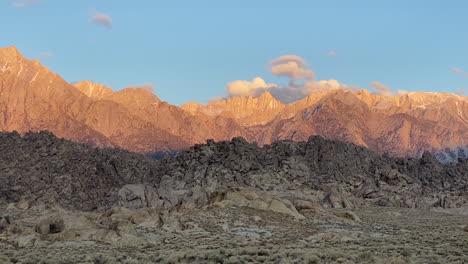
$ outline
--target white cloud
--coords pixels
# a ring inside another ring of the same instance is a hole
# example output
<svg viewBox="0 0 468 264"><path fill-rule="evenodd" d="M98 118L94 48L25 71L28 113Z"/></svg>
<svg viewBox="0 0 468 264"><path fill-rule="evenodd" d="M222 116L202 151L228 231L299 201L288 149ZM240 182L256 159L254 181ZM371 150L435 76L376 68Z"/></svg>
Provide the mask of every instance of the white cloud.
<svg viewBox="0 0 468 264"><path fill-rule="evenodd" d="M227 89L230 96L256 96L263 92L264 91L277 86L276 84L270 84L266 83L263 79L259 77L255 77L251 82L242 80L238 80L227 84L226 89Z"/></svg>
<svg viewBox="0 0 468 264"><path fill-rule="evenodd" d="M299 66L304 67L308 66L307 65L306 61L302 58L300 56L294 55L284 55L270 61L270 65L274 65L286 63L291 61L296 62Z"/></svg>
<svg viewBox="0 0 468 264"><path fill-rule="evenodd" d="M354 87L352 86L345 85L338 82L337 80L331 79L332 80L311 81L304 83L303 89L303 93L308 95L309 94L314 92L325 91L341 89L346 90L354 90Z"/></svg>
<svg viewBox="0 0 468 264"><path fill-rule="evenodd" d="M275 75L280 76L285 76L294 79L298 80L303 79L312 80L315 76L315 72L307 68L308 66L304 59L298 56L294 55L285 55L271 61L270 60L269 66L270 72Z"/></svg>
<svg viewBox="0 0 468 264"><path fill-rule="evenodd" d="M290 82L288 86L284 87L274 88L269 91L279 100L285 103L290 103L302 99L315 92L322 92L336 90L356 91L360 89L358 87L346 85L341 83L336 80L330 79L332 80L325 80L315 81L311 80L303 83Z"/></svg>
<svg viewBox="0 0 468 264"><path fill-rule="evenodd" d="M228 91L229 96L251 96L255 97L266 91L270 92L273 96L284 103L289 103L303 98L314 92L340 89L352 91L358 91L357 87L345 85L340 83L336 80L328 80L314 81L313 79L315 75L313 71L309 69L306 61L301 57L294 55L285 55L270 61L269 65L271 73L275 75L289 77L290 81L287 85L283 86L268 83L263 79L259 77L254 78L252 82L248 81L240 80L229 83L226 87Z"/></svg>
<svg viewBox="0 0 468 264"><path fill-rule="evenodd" d="M401 96L405 95L409 93L409 91L403 90L398 90L395 92L392 91L392 88L379 82L375 81L369 84L375 89L375 90L374 94L382 96Z"/></svg>
<svg viewBox="0 0 468 264"><path fill-rule="evenodd" d="M251 96L256 97L266 91L270 92L277 99L284 103L290 103L306 97L312 93L336 90L342 90L354 92L360 90L360 87L343 84L334 79L318 81L314 80L314 72L308 68L308 63L301 57L294 55L285 55L271 61L268 65L273 75L289 77L290 81L287 85L281 86L274 84L267 83L264 79L257 77L250 81L239 80L229 83L226 87L229 97L238 96ZM375 94L386 96L400 96L409 93L403 90L399 90L394 94L391 88L379 82L373 82L370 84L375 90Z"/></svg>
<svg viewBox="0 0 468 264"><path fill-rule="evenodd" d="M249 81L240 80L229 83L226 88L230 97L239 96L251 96L256 97L264 92L268 91L277 99L284 103L294 102L303 98L314 92L334 90L341 89L351 91L358 91L357 87L345 85L340 83L336 80L307 81L303 83L298 83L292 80L287 86L281 86L274 84L270 84L261 78L256 76L251 82Z"/></svg>
<svg viewBox="0 0 468 264"><path fill-rule="evenodd" d="M369 84L375 89L375 93L376 95L387 96L393 96L392 90L390 87L383 84L379 82L375 81Z"/></svg>
<svg viewBox="0 0 468 264"><path fill-rule="evenodd" d="M112 21L111 17L107 14L98 12L97 11L93 11L91 17L90 22L95 24L98 25L103 26L109 29L111 29L113 24Z"/></svg>

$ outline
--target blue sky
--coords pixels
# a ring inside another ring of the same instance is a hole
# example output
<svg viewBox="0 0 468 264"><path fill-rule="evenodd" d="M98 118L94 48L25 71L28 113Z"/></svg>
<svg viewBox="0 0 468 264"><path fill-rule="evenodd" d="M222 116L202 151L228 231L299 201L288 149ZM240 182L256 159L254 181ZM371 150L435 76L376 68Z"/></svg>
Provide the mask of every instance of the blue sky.
<svg viewBox="0 0 468 264"><path fill-rule="evenodd" d="M243 1L180 1L52 0L0 0L0 47L16 45L25 56L32 59L41 57L41 62L68 81L92 80L118 90L133 85L151 83L156 86L155 93L163 100L176 104L194 101L205 103L211 98L227 95L226 84L238 80L251 80L258 75L267 82L284 86L290 79L270 73L268 62L283 55L297 55L309 64L307 68L315 72L315 81L335 79L344 84L372 90L370 82L378 82L395 90L456 92L468 88L468 53L468 1L287 1ZM91 18L97 14L107 15L113 24L98 23L92 23Z"/></svg>

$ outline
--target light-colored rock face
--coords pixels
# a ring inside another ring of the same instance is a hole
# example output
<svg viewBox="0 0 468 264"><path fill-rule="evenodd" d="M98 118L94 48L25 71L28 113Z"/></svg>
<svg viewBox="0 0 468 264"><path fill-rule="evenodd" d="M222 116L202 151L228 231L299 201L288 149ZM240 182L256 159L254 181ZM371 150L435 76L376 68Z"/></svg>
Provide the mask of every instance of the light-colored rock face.
<svg viewBox="0 0 468 264"><path fill-rule="evenodd" d="M108 95L112 94L112 89L105 86L101 84L97 84L93 82L89 81L80 81L82 82L74 83L73 86L77 88L86 95L91 98L101 99Z"/></svg>
<svg viewBox="0 0 468 264"><path fill-rule="evenodd" d="M59 136L90 143L100 146L112 146L108 139L76 119L77 115L81 109L87 107L89 103L85 96L71 86L59 76L43 66L36 60L32 61L26 59L14 48L0 49L0 130L7 131L16 130L20 132L35 131L47 129L53 130Z"/></svg>
<svg viewBox="0 0 468 264"><path fill-rule="evenodd" d="M7 47L0 49L0 58L2 59L3 65L0 69L2 70L0 71L4 71L10 66L11 68L11 64L15 64L26 59L21 54L17 48L13 46L9 46L11 47Z"/></svg>
<svg viewBox="0 0 468 264"><path fill-rule="evenodd" d="M281 110L285 109L285 105L273 97L268 91L256 98L250 97L234 97L204 105L193 103L189 103L180 107L192 113L202 113L212 117L220 116L233 117L241 124L245 126L249 126L265 124L273 120Z"/></svg>
<svg viewBox="0 0 468 264"><path fill-rule="evenodd" d="M275 140L280 139L306 140L310 135L318 134L328 138L348 141L365 146L382 153L388 153L394 155L409 155L416 156L421 155L424 150L434 151L448 147L453 148L468 145L468 97L453 94L441 93L414 92L405 95L388 97L375 95L363 89L355 93L341 90L333 90L314 93L303 99L290 104L283 104L266 93L258 98L247 98L237 97L219 101L205 105L193 103L181 106L192 114L202 113L212 117L224 116L233 118L252 133L259 144L268 144Z"/></svg>
<svg viewBox="0 0 468 264"><path fill-rule="evenodd" d="M103 85L85 81L71 85L38 62L28 60L14 47L0 49L0 130L5 131L17 130L21 132L44 130L50 130L59 136L100 146L118 146L132 151L147 152L169 151L182 149L210 138L217 140L228 140L239 135L250 141L255 141L262 145L281 139L306 140L311 135L321 135L327 138L347 141L368 147L378 152L402 156L410 155L415 156L421 155L424 150L434 151L449 148L468 147L468 97L444 93L415 92L393 97L378 96L363 90L354 93L341 90L324 91L313 93L301 100L288 104L283 104L267 92L257 97L234 97L203 105L192 102L178 107L162 101L154 94L143 89L130 88L115 92Z"/></svg>
<svg viewBox="0 0 468 264"><path fill-rule="evenodd" d="M129 110L130 100L135 97L129 97L126 106L117 101L103 100L104 97L113 95L117 97L121 92L112 92L109 88L89 82L80 83L75 86L71 85L37 61L28 60L23 57L13 48L0 49L0 131L11 131L16 130L22 133L29 131L50 130L58 136L99 146L117 146L141 152L151 151L155 148L164 149L168 144L162 142L172 142L171 147L180 148L187 145L183 140L160 129L156 126L147 122L136 112ZM146 100L147 96L138 96Z"/></svg>

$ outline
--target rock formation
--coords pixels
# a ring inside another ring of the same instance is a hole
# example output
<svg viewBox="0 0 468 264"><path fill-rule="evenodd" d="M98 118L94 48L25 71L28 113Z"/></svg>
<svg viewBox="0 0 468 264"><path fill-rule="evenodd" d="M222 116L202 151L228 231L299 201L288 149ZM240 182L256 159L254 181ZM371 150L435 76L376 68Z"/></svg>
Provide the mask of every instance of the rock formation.
<svg viewBox="0 0 468 264"><path fill-rule="evenodd" d="M200 207L225 200L234 200L245 205L261 209L273 208L296 215L294 204L303 204L298 207L303 209L307 202L335 208L349 208L367 206L421 207L425 208L436 207L453 208L462 206L468 197L466 191L468 180L468 160L461 160L456 164L442 165L427 151L421 159L381 156L365 148L349 143L327 140L318 136L311 137L305 142L295 142L291 140L278 141L261 148L239 137L229 141L215 142L209 139L206 144L198 144L172 158L167 157L161 160L155 160L142 155L115 149L99 149L57 138L49 132L29 133L22 137L17 133L0 133L0 148L2 152L0 159L0 202L21 204L27 202L26 208L36 203L55 204L72 209L102 211L117 205L134 209L149 207L164 210L182 206L192 208Z"/></svg>
<svg viewBox="0 0 468 264"><path fill-rule="evenodd" d="M322 262L359 263L427 263L435 260L439 263L467 262L468 237L465 232L468 212L468 160L460 160L457 164L442 165L428 151L420 158L395 158L380 155L361 146L312 136L306 141L281 140L261 147L238 137L228 141L216 142L212 140L194 146L174 156L156 160L144 155L113 148L99 148L58 138L48 131L37 133L0 133L0 257L0 263L254 263L318 263ZM441 241L435 248L434 241Z"/></svg>

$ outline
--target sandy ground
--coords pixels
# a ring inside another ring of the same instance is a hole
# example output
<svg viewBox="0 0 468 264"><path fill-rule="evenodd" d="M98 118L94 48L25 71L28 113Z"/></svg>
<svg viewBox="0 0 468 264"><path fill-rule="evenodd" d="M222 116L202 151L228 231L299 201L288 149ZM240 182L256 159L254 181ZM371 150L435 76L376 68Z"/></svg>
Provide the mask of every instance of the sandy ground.
<svg viewBox="0 0 468 264"><path fill-rule="evenodd" d="M3 240L0 244L0 263L202 263L468 263L468 233L465 229L468 224L468 216L437 212L433 210L390 208L379 207L347 210L343 209L327 209L307 210L302 212L306 219L299 220L287 215L244 207L228 206L206 210L194 210L181 213L176 223L166 223L160 227L148 225L135 225L137 235L146 237L152 243L138 243L122 246L110 243L91 241L53 241L57 238L45 237L31 246L21 247Z"/></svg>

